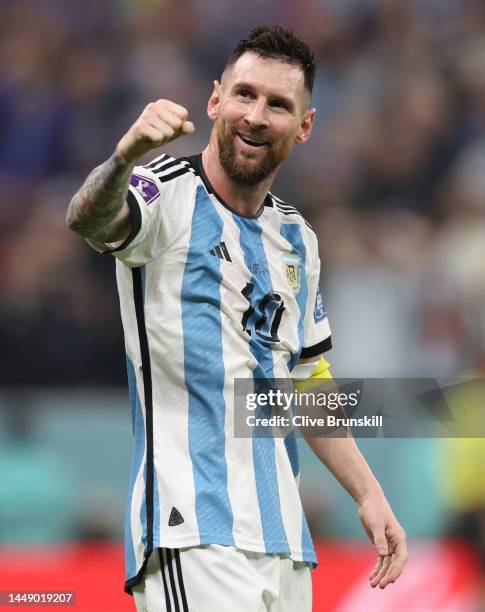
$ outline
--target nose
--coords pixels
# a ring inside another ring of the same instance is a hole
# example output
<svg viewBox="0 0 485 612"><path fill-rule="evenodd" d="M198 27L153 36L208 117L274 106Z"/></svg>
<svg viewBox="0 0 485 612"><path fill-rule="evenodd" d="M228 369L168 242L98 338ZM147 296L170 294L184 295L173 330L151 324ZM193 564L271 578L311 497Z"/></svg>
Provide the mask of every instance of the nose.
<svg viewBox="0 0 485 612"><path fill-rule="evenodd" d="M253 129L259 129L269 126L269 121L268 114L265 99L259 98L254 100L248 109L245 118L247 125Z"/></svg>

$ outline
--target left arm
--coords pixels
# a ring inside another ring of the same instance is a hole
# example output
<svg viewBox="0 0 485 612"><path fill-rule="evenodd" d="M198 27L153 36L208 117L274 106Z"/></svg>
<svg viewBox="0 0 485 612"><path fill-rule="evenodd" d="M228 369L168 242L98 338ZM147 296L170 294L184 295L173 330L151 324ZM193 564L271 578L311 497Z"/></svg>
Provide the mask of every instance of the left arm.
<svg viewBox="0 0 485 612"><path fill-rule="evenodd" d="M399 577L407 560L406 534L395 517L382 489L351 435L342 433L342 437L315 437L305 436L306 441L316 455L354 499L357 504L359 517L369 538L376 548L378 555L376 564L369 577L372 588L378 586L382 589ZM323 373L320 365L320 372L316 375L315 380L332 378L328 369ZM318 357L311 360L301 360L300 363L315 362Z"/></svg>
<svg viewBox="0 0 485 612"><path fill-rule="evenodd" d="M393 513L379 484L357 446L351 435L347 437L336 438L328 437L319 438L311 437L305 439L316 455L349 493L357 503L359 517L369 538L377 550L378 558L375 566L369 577L371 586L383 588L392 583L400 576L407 560L407 551L405 533Z"/></svg>

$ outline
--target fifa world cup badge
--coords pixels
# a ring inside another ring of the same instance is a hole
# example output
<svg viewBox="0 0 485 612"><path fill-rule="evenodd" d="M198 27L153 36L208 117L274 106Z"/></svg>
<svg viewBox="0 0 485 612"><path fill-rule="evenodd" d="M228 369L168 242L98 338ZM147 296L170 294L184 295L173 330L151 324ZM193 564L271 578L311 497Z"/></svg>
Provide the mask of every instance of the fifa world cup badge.
<svg viewBox="0 0 485 612"><path fill-rule="evenodd" d="M301 284L301 257L297 254L292 253L288 253L283 256L283 265L285 277L289 286L295 294L299 291Z"/></svg>

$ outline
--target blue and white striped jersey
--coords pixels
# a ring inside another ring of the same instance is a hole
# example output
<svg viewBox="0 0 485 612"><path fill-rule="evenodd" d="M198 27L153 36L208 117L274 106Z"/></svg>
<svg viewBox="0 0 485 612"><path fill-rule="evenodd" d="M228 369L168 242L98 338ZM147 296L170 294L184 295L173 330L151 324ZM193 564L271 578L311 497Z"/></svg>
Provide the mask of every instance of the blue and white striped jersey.
<svg viewBox="0 0 485 612"><path fill-rule="evenodd" d="M317 561L298 492L298 458L295 438L234 438L234 378L287 378L300 356L311 357L331 348L329 324L318 288L320 265L316 236L298 211L269 193L257 217L246 217L234 211L214 192L204 172L200 155L176 160L164 154L146 166L134 168L128 198L134 228L127 242L111 252L117 257L117 278L126 348L135 445L126 516L126 548L127 590L139 581L151 550L157 547L177 548L206 544L232 545L249 551L288 554L297 561Z"/></svg>

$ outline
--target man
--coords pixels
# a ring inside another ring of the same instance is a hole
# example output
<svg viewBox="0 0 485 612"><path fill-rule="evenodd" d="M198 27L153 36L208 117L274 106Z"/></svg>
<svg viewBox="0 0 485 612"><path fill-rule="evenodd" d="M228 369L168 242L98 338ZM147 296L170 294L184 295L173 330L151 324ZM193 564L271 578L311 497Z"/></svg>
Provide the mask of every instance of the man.
<svg viewBox="0 0 485 612"><path fill-rule="evenodd" d="M214 128L203 154L176 160L164 154L145 166L134 166L143 154L195 129L185 108L165 99L149 104L118 144L111 158L93 171L70 203L67 224L99 251L113 253L117 260L117 275L126 347L135 445L126 521L127 592L133 592L139 609L158 610L310 611L311 607L311 566L316 559L297 489L298 464L295 437L239 439L234 436L234 378L261 379L287 378L296 366L328 378L328 364L320 355L331 347L328 322L318 288L320 265L316 237L297 210L269 193L277 171L295 143L304 144L311 134L316 112L310 105L315 69L313 57L307 46L282 27L259 27L239 43L229 59L220 82L216 81L207 109ZM377 563L370 577L371 585L383 588L398 578L406 560L405 535L352 438L309 438L310 446L357 502L360 518L377 551Z"/></svg>

